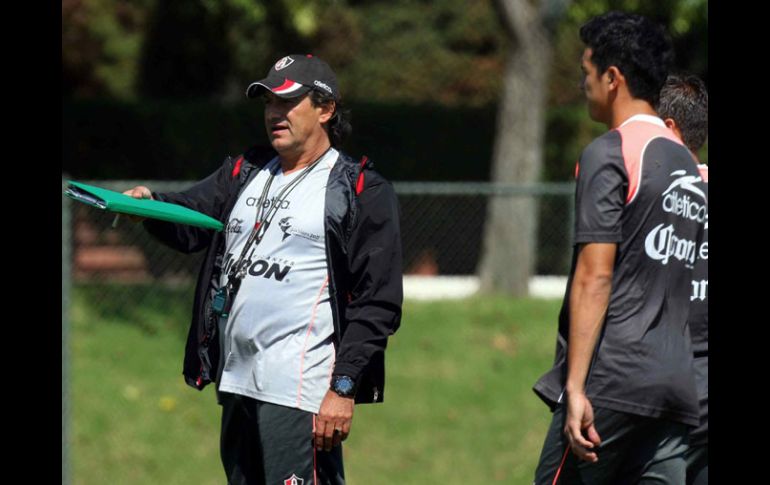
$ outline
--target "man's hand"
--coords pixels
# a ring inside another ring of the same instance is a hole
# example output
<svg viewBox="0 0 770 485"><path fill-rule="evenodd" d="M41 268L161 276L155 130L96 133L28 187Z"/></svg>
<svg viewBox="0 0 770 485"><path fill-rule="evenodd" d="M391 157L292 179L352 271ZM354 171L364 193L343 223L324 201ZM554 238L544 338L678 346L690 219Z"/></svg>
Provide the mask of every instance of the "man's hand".
<svg viewBox="0 0 770 485"><path fill-rule="evenodd" d="M331 451L332 447L337 446L349 436L354 408L354 398L349 398L341 397L332 390L328 390L316 418L314 433L314 438L316 449L320 450Z"/></svg>
<svg viewBox="0 0 770 485"><path fill-rule="evenodd" d="M596 453L590 450L602 443L594 425L594 417L591 403L583 393L567 393L567 413L564 432L569 442L570 447L575 455L582 460L594 463L598 461L598 457ZM582 430L586 430L587 440L583 436Z"/></svg>
<svg viewBox="0 0 770 485"><path fill-rule="evenodd" d="M143 199L153 199L150 189L144 186L137 186L133 188L123 192L123 194L134 198ZM146 218L134 215L128 215L129 220L136 223L140 222Z"/></svg>
<svg viewBox="0 0 770 485"><path fill-rule="evenodd" d="M153 199L150 189L144 186L137 186L133 188L123 192L123 194L134 198L145 199Z"/></svg>

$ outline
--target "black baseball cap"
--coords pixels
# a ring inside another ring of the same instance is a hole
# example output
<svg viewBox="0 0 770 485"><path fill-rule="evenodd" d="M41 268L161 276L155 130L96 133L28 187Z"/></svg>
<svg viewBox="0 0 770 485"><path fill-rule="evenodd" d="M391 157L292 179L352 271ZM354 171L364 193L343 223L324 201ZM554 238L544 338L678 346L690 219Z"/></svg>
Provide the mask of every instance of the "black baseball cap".
<svg viewBox="0 0 770 485"><path fill-rule="evenodd" d="M251 98L259 96L264 88L278 96L284 98L292 98L300 96L314 89L329 94L336 100L340 99L336 76L327 63L312 55L299 54L286 56L277 61L272 67L264 79L252 83L247 87L246 95Z"/></svg>

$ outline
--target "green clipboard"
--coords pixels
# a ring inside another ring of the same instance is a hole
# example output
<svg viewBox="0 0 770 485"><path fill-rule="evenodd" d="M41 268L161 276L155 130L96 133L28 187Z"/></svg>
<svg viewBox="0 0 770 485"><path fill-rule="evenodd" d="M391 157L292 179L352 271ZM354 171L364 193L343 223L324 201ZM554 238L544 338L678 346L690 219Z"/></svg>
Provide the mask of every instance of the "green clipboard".
<svg viewBox="0 0 770 485"><path fill-rule="evenodd" d="M148 199L137 199L118 192L68 180L69 185L64 194L75 200L103 210L134 215L166 221L222 231L224 227L223 223L207 215L179 205Z"/></svg>

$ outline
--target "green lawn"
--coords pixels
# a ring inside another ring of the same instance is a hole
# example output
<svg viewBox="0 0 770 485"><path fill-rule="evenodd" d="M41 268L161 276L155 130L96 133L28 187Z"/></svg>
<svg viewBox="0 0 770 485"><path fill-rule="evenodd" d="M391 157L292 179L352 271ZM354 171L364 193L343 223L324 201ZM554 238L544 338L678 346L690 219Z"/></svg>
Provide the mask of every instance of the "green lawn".
<svg viewBox="0 0 770 485"><path fill-rule="evenodd" d="M345 445L346 473L349 484L472 484L483 483L530 484L550 414L531 390L533 382L552 362L559 301L531 299L475 298L461 301L428 303L406 302L402 327L390 341L387 353L387 381L384 404L357 406L351 435ZM130 291L114 287L108 295L97 298L94 289L76 288L73 293L71 344L71 404L72 414L71 453L74 484L224 484L218 452L219 410L211 385L200 393L182 383L181 363L191 291L155 290L142 306L131 304Z"/></svg>

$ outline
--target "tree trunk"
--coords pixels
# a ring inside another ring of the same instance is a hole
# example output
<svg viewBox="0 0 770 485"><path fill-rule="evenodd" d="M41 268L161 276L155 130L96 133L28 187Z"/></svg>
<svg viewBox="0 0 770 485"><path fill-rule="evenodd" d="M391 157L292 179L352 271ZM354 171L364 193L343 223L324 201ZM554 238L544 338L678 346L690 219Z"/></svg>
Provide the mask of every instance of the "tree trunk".
<svg viewBox="0 0 770 485"><path fill-rule="evenodd" d="M533 184L539 181L543 162L543 145L545 126L546 95L549 64L552 56L551 31L547 26L552 17L545 18L532 3L525 0L498 0L498 6L512 42L506 66L504 88L497 119L491 178L495 183ZM535 269L538 220L538 202L535 196L526 195L506 196L492 196L488 205L483 250L479 271L482 292L497 292L517 296L528 295L528 282Z"/></svg>

